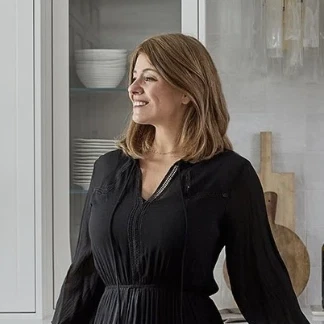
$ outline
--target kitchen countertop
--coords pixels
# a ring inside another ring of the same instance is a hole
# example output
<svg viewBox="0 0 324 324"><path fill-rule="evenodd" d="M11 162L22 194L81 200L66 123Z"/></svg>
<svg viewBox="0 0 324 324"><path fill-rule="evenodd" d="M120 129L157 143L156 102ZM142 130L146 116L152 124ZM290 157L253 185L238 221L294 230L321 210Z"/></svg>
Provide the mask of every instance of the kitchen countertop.
<svg viewBox="0 0 324 324"><path fill-rule="evenodd" d="M23 318L17 319L12 319L6 318L8 319L0 319L0 324L50 324L51 322L51 318L46 319L42 320L38 319L25 319L27 318L21 319ZM313 316L310 309L308 308L304 308L302 309L305 315L311 324L324 324L324 316Z"/></svg>
<svg viewBox="0 0 324 324"><path fill-rule="evenodd" d="M312 315L311 310L308 308L304 308L302 309L305 315L311 324L324 324L324 316L316 316Z"/></svg>

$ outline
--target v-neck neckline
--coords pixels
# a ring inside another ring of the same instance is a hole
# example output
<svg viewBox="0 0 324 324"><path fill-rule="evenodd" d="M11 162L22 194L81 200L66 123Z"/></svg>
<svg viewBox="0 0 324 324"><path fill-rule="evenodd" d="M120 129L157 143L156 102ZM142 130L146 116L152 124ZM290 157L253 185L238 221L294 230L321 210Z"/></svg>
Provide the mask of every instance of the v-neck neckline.
<svg viewBox="0 0 324 324"><path fill-rule="evenodd" d="M168 170L153 193L148 197L150 198L145 199L142 194L143 176L143 174L140 165L140 160L136 158L137 171L136 178L137 196L143 204L147 204L152 202L154 200L161 195L168 186L171 181L179 168L179 164L181 160L176 161Z"/></svg>

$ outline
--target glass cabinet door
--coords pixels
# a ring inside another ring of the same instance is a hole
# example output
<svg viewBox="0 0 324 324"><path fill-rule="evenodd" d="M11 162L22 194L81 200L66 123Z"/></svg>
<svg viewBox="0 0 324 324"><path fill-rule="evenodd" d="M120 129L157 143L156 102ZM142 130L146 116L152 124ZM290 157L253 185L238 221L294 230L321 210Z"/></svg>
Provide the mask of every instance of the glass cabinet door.
<svg viewBox="0 0 324 324"><path fill-rule="evenodd" d="M115 149L115 141L127 124L131 109L127 91L127 72L129 55L136 45L148 37L156 34L182 31L182 7L181 0L150 1L138 0L70 0L67 5L61 0L53 2L53 80L54 148L54 289L54 301L58 296L59 290L76 247L83 208L91 177L94 162L100 155Z"/></svg>

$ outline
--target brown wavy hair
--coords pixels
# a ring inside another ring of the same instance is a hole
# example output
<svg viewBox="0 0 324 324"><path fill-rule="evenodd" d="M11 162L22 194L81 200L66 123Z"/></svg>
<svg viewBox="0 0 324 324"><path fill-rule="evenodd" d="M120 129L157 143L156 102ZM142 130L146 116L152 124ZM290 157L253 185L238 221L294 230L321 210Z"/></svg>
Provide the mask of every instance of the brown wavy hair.
<svg viewBox="0 0 324 324"><path fill-rule="evenodd" d="M206 49L196 38L178 33L173 34L164 34L151 37L145 40L135 48L130 58L129 79L128 81L131 85L134 67L138 56L142 53L146 55L151 63L162 77L172 86L182 91L188 95L190 100L184 115L183 124L176 144L185 154L182 160L196 162L210 158L226 149L233 150L232 145L226 133L230 119L219 76L216 68L210 55ZM131 119L118 144L124 153L135 158L142 158L149 150L154 140L155 128L151 125L138 124Z"/></svg>

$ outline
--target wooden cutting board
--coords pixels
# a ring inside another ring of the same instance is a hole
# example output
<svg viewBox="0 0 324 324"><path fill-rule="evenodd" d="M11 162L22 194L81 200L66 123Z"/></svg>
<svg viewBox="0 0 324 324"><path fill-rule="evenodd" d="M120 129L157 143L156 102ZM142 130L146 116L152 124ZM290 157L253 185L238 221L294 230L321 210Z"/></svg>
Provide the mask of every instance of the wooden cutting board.
<svg viewBox="0 0 324 324"><path fill-rule="evenodd" d="M295 294L298 296L303 292L308 282L310 274L310 262L307 250L300 238L292 231L284 226L278 225L275 223L276 217L276 210L278 199L277 193L272 192L264 192L268 218L272 233L278 249L288 271L290 279L292 283ZM225 260L223 270L224 278L227 285L230 289L230 284Z"/></svg>
<svg viewBox="0 0 324 324"><path fill-rule="evenodd" d="M276 223L295 231L295 178L294 173L276 173L272 172L272 132L260 132L260 170L258 174L260 181L261 181L264 192L276 192L279 198L278 201L276 219Z"/></svg>

